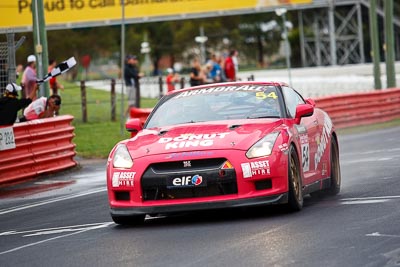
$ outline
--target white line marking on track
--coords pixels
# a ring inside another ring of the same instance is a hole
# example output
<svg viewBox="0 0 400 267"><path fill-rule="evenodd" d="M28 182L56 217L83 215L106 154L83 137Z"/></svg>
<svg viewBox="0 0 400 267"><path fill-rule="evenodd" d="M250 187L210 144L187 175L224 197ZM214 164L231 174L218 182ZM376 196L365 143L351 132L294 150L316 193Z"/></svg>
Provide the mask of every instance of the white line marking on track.
<svg viewBox="0 0 400 267"><path fill-rule="evenodd" d="M400 196L383 196L379 197L372 197L354 198L349 198L341 199L341 204L346 205L366 204L370 204L387 202L392 200L395 199L400 199Z"/></svg>
<svg viewBox="0 0 400 267"><path fill-rule="evenodd" d="M21 231L9 231L1 233L0 232L0 236L12 235L23 234L29 234L39 232L47 232L63 230L76 230L76 231L88 228L89 227L93 227L102 225L107 224L112 224L112 222L102 222L102 223L82 224L81 225L65 226L60 227L46 228L33 230ZM29 235L24 235L27 236Z"/></svg>
<svg viewBox="0 0 400 267"><path fill-rule="evenodd" d="M102 192L107 191L106 187L101 189L98 189L84 192L56 198L51 199L37 202L35 203L28 204L15 207L12 207L0 210L0 215L2 215L14 212L31 208L40 206L57 202L65 200L67 200L84 196Z"/></svg>
<svg viewBox="0 0 400 267"><path fill-rule="evenodd" d="M6 254L12 252L13 252L29 247L37 245L50 241L78 234L86 232L86 231L98 229L107 227L111 224L114 224L111 222L107 222L109 223L105 223L98 225L92 226L85 229L79 231L55 237L47 239L32 243L28 244L18 247L11 249L6 251L0 252L0 255Z"/></svg>
<svg viewBox="0 0 400 267"><path fill-rule="evenodd" d="M366 235L366 236L377 237L395 237L400 238L400 235L393 235L385 234L381 234L378 232L373 232L375 233L367 234Z"/></svg>
<svg viewBox="0 0 400 267"><path fill-rule="evenodd" d="M383 199L400 199L400 195L396 196L396 195L394 196L385 196L371 197L367 197L351 198L346 198L340 200L342 201L351 201L362 200L366 200Z"/></svg>
<svg viewBox="0 0 400 267"><path fill-rule="evenodd" d="M365 200L349 201L344 201L340 204L347 205L351 205L364 204L368 204L381 203L391 201L388 199L381 199L377 200Z"/></svg>

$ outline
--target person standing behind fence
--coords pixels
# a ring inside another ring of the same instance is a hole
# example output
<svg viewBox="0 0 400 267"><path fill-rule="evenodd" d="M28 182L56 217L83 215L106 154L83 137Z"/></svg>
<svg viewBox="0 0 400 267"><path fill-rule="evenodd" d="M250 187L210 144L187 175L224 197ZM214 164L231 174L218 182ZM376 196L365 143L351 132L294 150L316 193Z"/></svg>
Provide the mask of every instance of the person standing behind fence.
<svg viewBox="0 0 400 267"><path fill-rule="evenodd" d="M190 86L196 86L200 85L204 83L205 78L201 69L201 66L198 58L194 58L192 62L192 67L190 73Z"/></svg>
<svg viewBox="0 0 400 267"><path fill-rule="evenodd" d="M58 93L58 89L64 90L64 86L58 82L56 77L52 77L49 81L50 88L52 89L52 93L57 95ZM50 59L49 61L48 72L49 73L56 67L57 63L54 59Z"/></svg>
<svg viewBox="0 0 400 267"><path fill-rule="evenodd" d="M139 79L144 75L140 73L137 66L138 62L137 57L133 55L127 55L124 70L124 76L125 84L127 88L128 102L128 108L125 115L126 117L129 115L129 111L131 107L137 107L136 94L137 87L139 82Z"/></svg>
<svg viewBox="0 0 400 267"><path fill-rule="evenodd" d="M13 125L16 120L18 115L18 111L26 107L32 103L32 98L36 96L36 91L38 87L35 88L27 98L23 98L19 99L18 96L18 91L20 91L23 89L15 83L10 83L5 87L5 91L3 95L0 99L0 126L9 125Z"/></svg>
<svg viewBox="0 0 400 267"><path fill-rule="evenodd" d="M225 60L224 66L225 68L225 75L228 81L236 81L236 70L235 65L234 58L237 52L235 51L237 50L231 50L228 57Z"/></svg>
<svg viewBox="0 0 400 267"><path fill-rule="evenodd" d="M25 69L22 77L21 84L23 88L23 97L27 98L30 94L31 92L36 90L36 87L38 87L37 81L36 66L36 59L35 55L29 55L27 59L27 65ZM36 100L36 94L33 99L31 100Z"/></svg>
<svg viewBox="0 0 400 267"><path fill-rule="evenodd" d="M175 84L179 83L180 80L179 75L179 74L175 72L172 68L168 68L167 71L168 74L166 78L167 88L167 92L169 92L175 90Z"/></svg>

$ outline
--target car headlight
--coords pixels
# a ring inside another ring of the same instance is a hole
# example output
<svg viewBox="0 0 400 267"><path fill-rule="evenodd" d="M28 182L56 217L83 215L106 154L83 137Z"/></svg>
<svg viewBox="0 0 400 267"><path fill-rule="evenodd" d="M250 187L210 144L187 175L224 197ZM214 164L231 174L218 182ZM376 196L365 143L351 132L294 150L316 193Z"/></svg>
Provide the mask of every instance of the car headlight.
<svg viewBox="0 0 400 267"><path fill-rule="evenodd" d="M246 154L247 158L254 158L258 157L269 156L272 152L273 147L278 136L279 136L279 132L274 132L267 135L261 139L256 143L248 150Z"/></svg>
<svg viewBox="0 0 400 267"><path fill-rule="evenodd" d="M120 144L116 149L113 159L113 167L116 168L123 168L130 169L133 165L133 161L129 153L127 148L124 144Z"/></svg>

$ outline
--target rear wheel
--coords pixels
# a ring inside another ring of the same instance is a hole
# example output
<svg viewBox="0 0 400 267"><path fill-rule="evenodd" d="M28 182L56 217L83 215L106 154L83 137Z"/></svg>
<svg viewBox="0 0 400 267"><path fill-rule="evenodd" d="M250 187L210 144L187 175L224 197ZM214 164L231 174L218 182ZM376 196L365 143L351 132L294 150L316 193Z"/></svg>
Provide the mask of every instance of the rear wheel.
<svg viewBox="0 0 400 267"><path fill-rule="evenodd" d="M341 180L341 175L339 159L339 151L337 141L332 136L331 143L331 158L330 162L331 166L331 182L330 187L326 189L326 193L330 195L336 195L340 192Z"/></svg>
<svg viewBox="0 0 400 267"><path fill-rule="evenodd" d="M129 226L140 225L144 223L145 215L129 216L117 216L111 215L112 219L116 224Z"/></svg>
<svg viewBox="0 0 400 267"><path fill-rule="evenodd" d="M289 187L288 204L289 209L294 211L298 211L302 209L303 205L302 179L301 178L299 161L297 153L293 145L290 148L288 178Z"/></svg>

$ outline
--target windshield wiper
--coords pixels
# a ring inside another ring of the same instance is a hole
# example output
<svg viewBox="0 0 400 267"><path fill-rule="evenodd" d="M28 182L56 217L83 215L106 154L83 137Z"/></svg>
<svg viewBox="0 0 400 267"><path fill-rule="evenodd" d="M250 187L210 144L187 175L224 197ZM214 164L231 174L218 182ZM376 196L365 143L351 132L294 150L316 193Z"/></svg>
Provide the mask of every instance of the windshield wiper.
<svg viewBox="0 0 400 267"><path fill-rule="evenodd" d="M245 118L248 119L254 119L269 118L279 118L281 117L276 115L272 115L270 116L249 116Z"/></svg>

